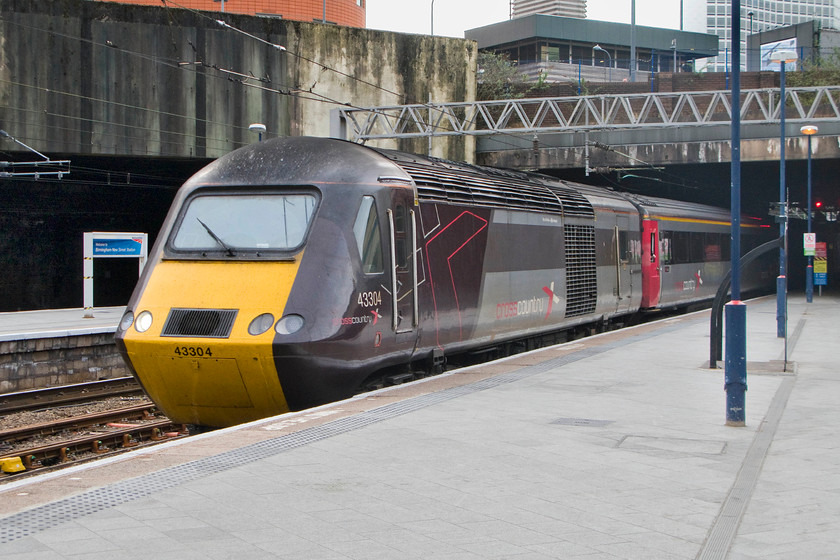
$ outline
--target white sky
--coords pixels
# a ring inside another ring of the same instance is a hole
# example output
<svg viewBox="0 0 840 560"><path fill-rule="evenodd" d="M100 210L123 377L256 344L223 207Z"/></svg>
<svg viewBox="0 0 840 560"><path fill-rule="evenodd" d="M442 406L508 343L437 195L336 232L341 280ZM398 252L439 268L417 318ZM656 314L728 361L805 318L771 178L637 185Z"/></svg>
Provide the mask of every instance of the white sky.
<svg viewBox="0 0 840 560"><path fill-rule="evenodd" d="M509 19L510 11L510 0L434 0L434 34L462 38L465 30L495 23ZM429 34L432 21L431 0L366 0L367 28L410 33ZM636 25L679 29L680 0L636 0ZM631 19L631 0L587 0L587 18L629 24Z"/></svg>

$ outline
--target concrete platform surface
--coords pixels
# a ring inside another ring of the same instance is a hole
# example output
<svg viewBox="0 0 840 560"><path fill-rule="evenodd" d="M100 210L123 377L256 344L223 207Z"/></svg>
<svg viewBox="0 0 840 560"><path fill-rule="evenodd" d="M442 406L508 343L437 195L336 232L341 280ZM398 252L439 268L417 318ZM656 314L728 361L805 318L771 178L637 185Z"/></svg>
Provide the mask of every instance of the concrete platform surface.
<svg viewBox="0 0 840 560"><path fill-rule="evenodd" d="M0 341L20 340L69 336L77 336L107 332L114 332L125 310L125 306L94 308L91 312L94 317L86 317L86 310L82 308L26 311L20 312L0 312Z"/></svg>
<svg viewBox="0 0 840 560"><path fill-rule="evenodd" d="M0 555L17 559L87 558L186 559L196 558L435 559L745 559L837 558L840 547L840 378L835 357L840 344L840 298L824 296L807 305L802 296L792 295L789 304L789 339L776 338L774 297L748 302L748 385L745 427L726 427L723 370L708 370L708 311L573 342L309 410L267 419L0 486Z"/></svg>

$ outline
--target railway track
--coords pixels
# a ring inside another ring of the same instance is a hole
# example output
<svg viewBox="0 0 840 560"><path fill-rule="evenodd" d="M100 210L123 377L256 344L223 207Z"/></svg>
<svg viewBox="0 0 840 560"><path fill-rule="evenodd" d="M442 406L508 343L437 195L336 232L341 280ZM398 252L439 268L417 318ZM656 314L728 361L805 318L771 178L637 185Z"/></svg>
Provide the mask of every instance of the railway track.
<svg viewBox="0 0 840 560"><path fill-rule="evenodd" d="M187 427L174 425L167 419L151 421L145 424L110 426L116 428L110 431L96 431L80 437L74 437L49 444L25 448L5 458L24 468L19 472L7 473L0 483L58 467L64 467L76 462L98 458L117 453L140 446L167 441L188 435Z"/></svg>
<svg viewBox="0 0 840 560"><path fill-rule="evenodd" d="M144 395L143 390L133 377L122 377L113 379L48 388L8 393L0 395L0 415L5 415L15 412L69 404L77 404L107 397L126 395Z"/></svg>
<svg viewBox="0 0 840 560"><path fill-rule="evenodd" d="M19 426L15 428L0 430L0 441L10 442L34 438L40 436L49 436L65 430L77 430L97 425L115 422L130 419L149 419L153 417L154 405L150 403L136 405L107 411L76 416L35 424Z"/></svg>
<svg viewBox="0 0 840 560"><path fill-rule="evenodd" d="M160 414L132 378L123 378L106 383L100 382L4 395L0 396L0 417L3 428L0 433L0 484L23 477L65 467L78 462L92 460L142 446L150 445L188 435L187 427L175 424Z"/></svg>

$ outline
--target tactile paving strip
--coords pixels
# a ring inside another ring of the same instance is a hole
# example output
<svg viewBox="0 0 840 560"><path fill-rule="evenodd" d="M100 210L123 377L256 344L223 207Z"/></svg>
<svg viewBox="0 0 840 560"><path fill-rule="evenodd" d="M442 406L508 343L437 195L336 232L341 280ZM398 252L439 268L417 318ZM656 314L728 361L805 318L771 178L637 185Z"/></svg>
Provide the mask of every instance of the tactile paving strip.
<svg viewBox="0 0 840 560"><path fill-rule="evenodd" d="M0 543L8 543L73 520L208 476L355 430L459 397L514 382L636 342L684 327L690 322L672 326L583 349L554 359L465 385L408 399L317 426L159 471L92 490L0 519Z"/></svg>

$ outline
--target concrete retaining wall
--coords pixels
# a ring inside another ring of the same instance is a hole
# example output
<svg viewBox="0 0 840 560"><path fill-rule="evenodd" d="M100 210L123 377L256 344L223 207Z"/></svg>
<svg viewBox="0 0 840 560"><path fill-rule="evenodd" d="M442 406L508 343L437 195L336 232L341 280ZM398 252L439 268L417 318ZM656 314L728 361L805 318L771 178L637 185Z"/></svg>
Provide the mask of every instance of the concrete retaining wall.
<svg viewBox="0 0 840 560"><path fill-rule="evenodd" d="M43 153L216 158L257 138L248 125L262 122L267 128L266 137L297 135L329 136L330 110L341 105L368 107L412 103L471 101L475 97L477 43L461 39L404 34L281 19L179 9L168 3L152 7L80 0L4 0L0 7L0 122L6 132ZM436 140L435 153L453 159L471 159L473 150L465 139ZM425 151L425 139L399 144L399 149Z"/></svg>
<svg viewBox="0 0 840 560"><path fill-rule="evenodd" d="M0 394L49 387L127 376L130 372L116 349L113 333L103 333L77 336L67 336L6 341L0 342Z"/></svg>

